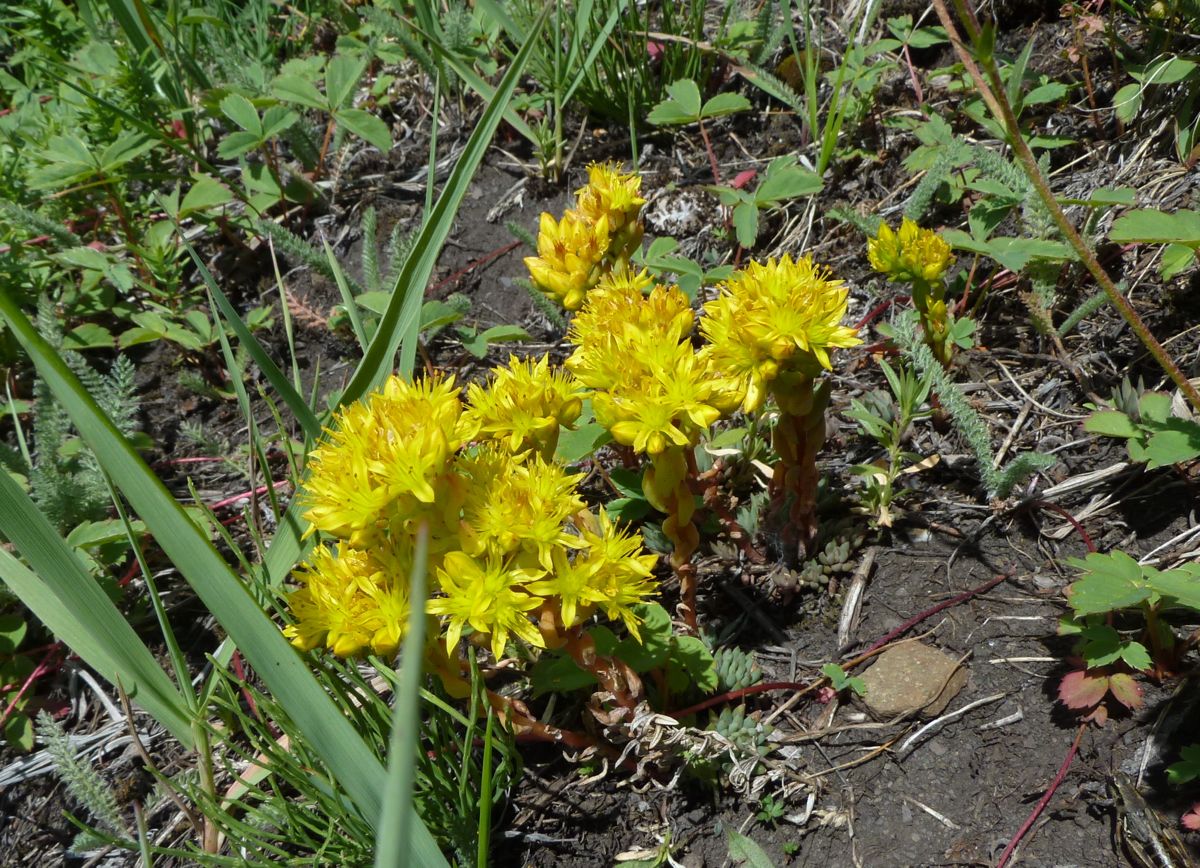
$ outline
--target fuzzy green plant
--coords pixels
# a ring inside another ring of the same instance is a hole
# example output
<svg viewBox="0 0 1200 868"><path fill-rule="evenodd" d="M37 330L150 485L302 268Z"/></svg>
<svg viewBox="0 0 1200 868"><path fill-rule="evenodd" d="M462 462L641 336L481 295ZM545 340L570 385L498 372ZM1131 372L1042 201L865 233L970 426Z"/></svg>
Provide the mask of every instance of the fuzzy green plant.
<svg viewBox="0 0 1200 868"><path fill-rule="evenodd" d="M110 501L109 490L100 466L92 452L80 446L65 408L56 400L42 381L37 380L34 387L32 447L0 453L0 462L13 471L27 476L33 498L54 525L65 531L84 521L105 517ZM118 356L107 375L98 372L77 352L61 351L62 358L112 420L118 431L128 437L137 432L135 368L128 356ZM52 306L44 297L39 304L37 323L39 330L53 346L62 347L63 333Z"/></svg>
<svg viewBox="0 0 1200 868"><path fill-rule="evenodd" d="M83 808L102 833L128 838L129 832L113 791L92 764L77 754L64 728L44 711L40 711L35 726L39 737L53 761L55 772L63 782L72 799ZM70 849L75 853L94 848L101 840L94 834L84 830L75 840Z"/></svg>
<svg viewBox="0 0 1200 868"><path fill-rule="evenodd" d="M894 342L908 362L923 376L930 377L935 393L974 457L984 486L990 496L1007 497L1015 486L1032 474L1053 464L1055 459L1051 456L1027 452L1017 456L1002 471L997 469L995 456L986 424L942 365L935 357L917 330L914 315L910 313L896 318L892 325Z"/></svg>

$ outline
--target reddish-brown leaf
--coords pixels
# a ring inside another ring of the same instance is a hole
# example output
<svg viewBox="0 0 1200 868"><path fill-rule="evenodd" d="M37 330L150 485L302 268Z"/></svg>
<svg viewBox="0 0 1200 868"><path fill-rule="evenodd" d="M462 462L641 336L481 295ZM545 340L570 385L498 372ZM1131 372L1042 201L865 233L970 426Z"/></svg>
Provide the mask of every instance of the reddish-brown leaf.
<svg viewBox="0 0 1200 868"><path fill-rule="evenodd" d="M1109 687L1115 699L1127 708L1133 710L1141 707L1143 703L1143 698L1141 689L1130 674L1124 673L1117 673L1109 677Z"/></svg>
<svg viewBox="0 0 1200 868"><path fill-rule="evenodd" d="M1109 686L1109 677L1105 675L1093 675L1084 670L1075 670L1063 677L1058 689L1059 700L1069 708L1076 710L1087 710L1100 703L1108 692Z"/></svg>

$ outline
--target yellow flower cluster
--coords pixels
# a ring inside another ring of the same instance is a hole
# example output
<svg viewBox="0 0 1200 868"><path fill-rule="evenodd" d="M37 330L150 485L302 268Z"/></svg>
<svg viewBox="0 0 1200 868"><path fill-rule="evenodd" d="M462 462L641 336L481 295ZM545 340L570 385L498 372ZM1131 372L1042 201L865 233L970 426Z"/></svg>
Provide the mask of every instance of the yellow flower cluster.
<svg viewBox="0 0 1200 868"><path fill-rule="evenodd" d="M893 231L886 223L881 224L876 238L868 240L868 259L873 268L899 282L921 281L928 283L938 280L954 261L949 245L932 230L922 228L908 218L903 218L898 232Z"/></svg>
<svg viewBox="0 0 1200 868"><path fill-rule="evenodd" d="M788 255L779 260L769 259L765 264L753 262L729 278L718 297L705 305L699 329L708 343L702 353L707 367L722 376L727 388L738 392L743 410L752 413L761 407L774 380L801 377L810 380L822 370L831 368L829 349L837 347L850 347L860 343L855 329L841 325L847 306L847 289L842 282L831 277L829 271L806 257L793 261Z"/></svg>
<svg viewBox="0 0 1200 868"><path fill-rule="evenodd" d="M558 222L546 211L541 214L537 242L538 256L524 259L533 283L542 292L555 299L567 310L577 310L582 307L585 296L607 272L624 265L641 242L643 228L638 216L646 200L640 196L641 177L635 173L622 174L616 164L594 164L589 167L589 183L576 192L576 208L565 212Z"/></svg>
<svg viewBox="0 0 1200 868"><path fill-rule="evenodd" d="M739 402L691 344L694 315L686 295L675 286L652 285L646 273L635 274L621 270L601 280L571 324L569 339L577 348L565 364L582 384L590 388L593 411L598 422L608 429L616 441L652 457L672 447L695 445L701 432Z"/></svg>
<svg viewBox="0 0 1200 868"><path fill-rule="evenodd" d="M425 611L443 625L446 648L451 652L468 626L500 659L511 636L540 647L546 642L531 617L556 629L573 627L599 609L637 634L635 606L657 592L652 570L657 556L643 552L641 536L620 531L604 513L589 514L576 488L580 480L550 459L561 426L569 426L579 417L582 389L566 372L552 370L546 358L526 363L514 358L485 386L470 386L465 407L452 378L410 383L393 376L378 393L337 413L325 442L313 452L304 498L311 530L337 538L331 545L322 544L294 574L297 586L287 598L294 621L283 632L302 651L322 646L339 656L394 654L403 638L411 602L408 593L416 537L422 526L429 530L429 573L436 581Z"/></svg>

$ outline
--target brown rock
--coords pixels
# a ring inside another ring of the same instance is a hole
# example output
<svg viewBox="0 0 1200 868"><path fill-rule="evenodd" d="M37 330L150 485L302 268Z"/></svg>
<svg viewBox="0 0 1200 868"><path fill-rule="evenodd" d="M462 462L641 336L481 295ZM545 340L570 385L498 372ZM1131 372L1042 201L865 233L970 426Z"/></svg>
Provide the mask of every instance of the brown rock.
<svg viewBox="0 0 1200 868"><path fill-rule="evenodd" d="M935 648L910 639L883 652L862 677L867 687L862 702L877 719L891 719L916 713L926 716L935 716L941 713L966 684L968 671L959 665L957 659Z"/></svg>

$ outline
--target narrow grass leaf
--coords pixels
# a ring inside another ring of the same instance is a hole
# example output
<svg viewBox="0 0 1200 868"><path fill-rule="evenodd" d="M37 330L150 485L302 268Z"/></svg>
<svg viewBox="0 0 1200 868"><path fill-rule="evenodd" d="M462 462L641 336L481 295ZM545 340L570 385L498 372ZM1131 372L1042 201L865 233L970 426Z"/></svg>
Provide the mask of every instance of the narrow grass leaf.
<svg viewBox="0 0 1200 868"><path fill-rule="evenodd" d="M534 24L529 38L518 53L497 88L464 149L432 211L428 213L418 236L396 279L390 301L381 318L373 338L343 395L343 401L353 401L381 384L392 371L398 349L401 354L397 370L403 376L410 376L415 357L419 319L425 288L470 183L507 109L516 86L521 77L552 7L547 6Z"/></svg>
<svg viewBox="0 0 1200 868"><path fill-rule="evenodd" d="M416 758L420 743L420 690L424 657L426 574L428 559L428 526L422 525L418 531L409 588L410 610L407 633L403 646L399 685L395 692L386 784L380 821L377 825L375 868L405 868L409 866L443 866L447 863L439 851L423 852L411 835L412 820L416 816L413 804Z"/></svg>

